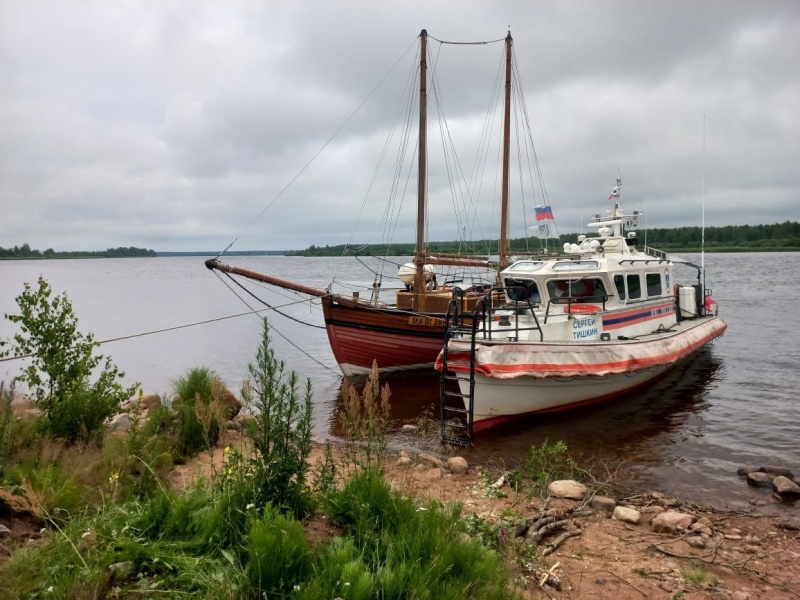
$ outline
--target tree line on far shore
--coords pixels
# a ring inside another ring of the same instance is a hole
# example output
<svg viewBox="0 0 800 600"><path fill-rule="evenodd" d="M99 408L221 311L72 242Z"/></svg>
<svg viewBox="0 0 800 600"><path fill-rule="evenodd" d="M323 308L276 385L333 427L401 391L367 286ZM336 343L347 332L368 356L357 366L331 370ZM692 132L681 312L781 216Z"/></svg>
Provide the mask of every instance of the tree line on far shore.
<svg viewBox="0 0 800 600"><path fill-rule="evenodd" d="M26 243L21 246L15 246L12 248L6 248L0 247L0 259L5 258L32 259L71 258L107 258L130 257L155 257L156 253L154 250L134 247L125 247L109 248L104 251L56 251L51 248L47 249L43 252L37 249L31 249L28 243Z"/></svg>
<svg viewBox="0 0 800 600"><path fill-rule="evenodd" d="M778 224L705 227L705 250L715 252L770 251L800 251L800 223L787 221ZM639 244L669 251L700 252L703 235L701 227L680 227L676 228L656 228L638 232ZM414 243L397 243L393 244L372 244L361 246L354 252L355 245L318 246L313 245L303 250L287 252L287 255L310 256L340 256L344 254L410 256L414 254ZM497 240L481 240L466 242L431 242L426 245L428 252L486 254L497 254ZM509 239L509 252L536 251L542 244L543 240L531 237ZM556 242L557 249L566 242L576 242L577 233L561 235ZM554 239L548 242L553 245Z"/></svg>

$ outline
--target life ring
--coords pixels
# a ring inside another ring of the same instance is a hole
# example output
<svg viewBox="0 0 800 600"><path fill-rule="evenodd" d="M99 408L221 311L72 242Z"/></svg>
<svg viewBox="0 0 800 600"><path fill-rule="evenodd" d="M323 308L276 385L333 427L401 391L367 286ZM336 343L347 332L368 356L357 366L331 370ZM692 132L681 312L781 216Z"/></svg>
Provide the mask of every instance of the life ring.
<svg viewBox="0 0 800 600"><path fill-rule="evenodd" d="M575 304L570 304L564 307L564 312L572 314L595 314L603 311L602 310L601 307L592 304L578 303L573 303Z"/></svg>

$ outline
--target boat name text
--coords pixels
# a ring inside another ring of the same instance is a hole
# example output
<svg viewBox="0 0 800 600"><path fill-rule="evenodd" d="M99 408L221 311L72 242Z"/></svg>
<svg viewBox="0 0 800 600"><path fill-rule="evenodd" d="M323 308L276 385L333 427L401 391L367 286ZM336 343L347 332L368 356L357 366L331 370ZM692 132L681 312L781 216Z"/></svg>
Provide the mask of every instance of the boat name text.
<svg viewBox="0 0 800 600"><path fill-rule="evenodd" d="M433 318L435 317L417 316L412 316L408 318L409 325L424 326L433 327L441 324L442 323L441 319Z"/></svg>
<svg viewBox="0 0 800 600"><path fill-rule="evenodd" d="M598 330L596 326L596 317L587 317L589 318L575 319L573 322L573 339L580 339L597 336Z"/></svg>

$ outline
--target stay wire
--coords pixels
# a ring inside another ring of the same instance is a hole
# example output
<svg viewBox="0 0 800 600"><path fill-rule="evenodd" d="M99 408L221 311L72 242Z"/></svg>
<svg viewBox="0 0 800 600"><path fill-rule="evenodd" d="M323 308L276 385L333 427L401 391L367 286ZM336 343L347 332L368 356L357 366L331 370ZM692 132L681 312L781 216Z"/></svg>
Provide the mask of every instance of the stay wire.
<svg viewBox="0 0 800 600"><path fill-rule="evenodd" d="M311 355L296 344L272 325L270 325L270 331L274 331L285 341L306 357L325 369L338 376L339 373ZM261 311L253 309L246 300L237 294L235 290L229 286L227 282L222 279L215 270L215 273L226 287L252 311L244 314L256 314ZM257 300L270 308L263 310L275 310L275 308L270 306L264 301L253 294L230 276L230 274L226 274L231 280ZM305 323L278 311L276 312L299 323L319 328L322 328Z"/></svg>
<svg viewBox="0 0 800 600"><path fill-rule="evenodd" d="M246 293L269 309L277 313L286 318L306 326L319 329L327 329L324 327L305 322L281 311L277 308L271 305L247 288L240 282L234 278L229 273L225 273L226 277L232 282L242 289ZM223 280L222 280L231 291L235 293L235 291ZM219 276L215 270L215 274ZM302 301L304 304L305 300Z"/></svg>
<svg viewBox="0 0 800 600"><path fill-rule="evenodd" d="M414 44L412 43L395 62L357 107L334 132L328 139L295 175L290 180L279 192L248 224L216 257L218 259L229 250L250 227L261 218L266 211L285 193L300 176L349 123L384 82Z"/></svg>
<svg viewBox="0 0 800 600"><path fill-rule="evenodd" d="M501 42L504 42L506 38L502 38L494 40L484 41L463 42L451 41L447 41L441 40L429 34L428 38L433 40L441 44L458 45L484 45Z"/></svg>

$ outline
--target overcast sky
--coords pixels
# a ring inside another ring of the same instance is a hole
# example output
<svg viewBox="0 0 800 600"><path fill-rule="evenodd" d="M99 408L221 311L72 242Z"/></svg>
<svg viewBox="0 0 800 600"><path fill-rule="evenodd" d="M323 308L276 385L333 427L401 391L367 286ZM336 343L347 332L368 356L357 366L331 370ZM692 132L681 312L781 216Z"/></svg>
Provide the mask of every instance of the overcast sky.
<svg viewBox="0 0 800 600"><path fill-rule="evenodd" d="M0 245L68 250L134 246L158 250L220 250L237 238L234 249L293 249L348 242L381 242L378 223L390 183L387 175L377 175L368 206L361 210L416 50L415 41L422 27L439 40L470 41L502 39L510 28L543 179L561 232L573 231L592 214L608 207L607 197L617 175L623 178L626 204L647 214L647 227L666 227L701 224L704 163L706 225L800 221L800 1L572 1L328 2L70 1L2 0L0 12ZM431 40L450 130L468 173L503 46L442 46ZM429 239L448 240L457 236L446 172L431 154ZM413 241L413 207L416 184L412 177L394 241ZM382 86L286 192L269 205L389 72ZM482 203L483 232L492 235L496 204ZM512 209L511 235L522 236L525 221ZM431 141L439 138L438 126L431 125Z"/></svg>

